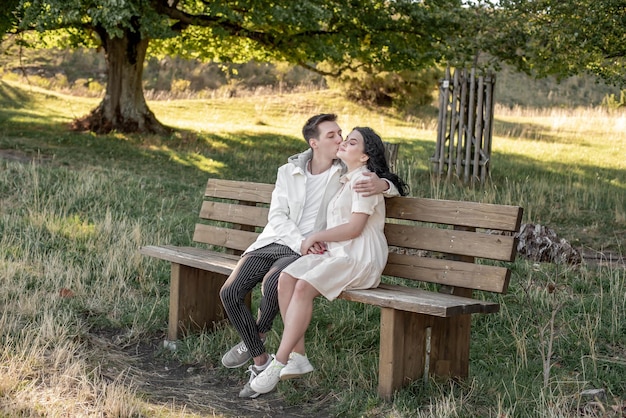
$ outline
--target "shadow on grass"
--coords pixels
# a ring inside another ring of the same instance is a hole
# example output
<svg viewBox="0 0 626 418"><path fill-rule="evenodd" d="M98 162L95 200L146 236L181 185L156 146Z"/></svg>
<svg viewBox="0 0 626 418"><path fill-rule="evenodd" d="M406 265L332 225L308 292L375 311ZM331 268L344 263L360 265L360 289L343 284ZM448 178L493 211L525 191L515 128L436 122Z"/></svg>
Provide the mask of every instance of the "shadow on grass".
<svg viewBox="0 0 626 418"><path fill-rule="evenodd" d="M493 135L496 136L533 140L551 143L558 143L563 141L563 138L554 135L546 134L546 128L538 124L526 123L518 123L499 120L495 119L493 127Z"/></svg>
<svg viewBox="0 0 626 418"><path fill-rule="evenodd" d="M66 125L43 118L21 122L20 114L28 114L29 99L22 91L0 83L0 120L4 121L0 137L0 149L10 149L50 157L53 163L73 168L125 170L130 175L152 181L183 182L188 186L202 188L208 177L268 182L274 182L277 168L286 162L288 157L306 149L306 145L301 138L277 134L236 131L225 134L200 133L187 130L178 130L168 137L116 134L97 136L92 134L69 131ZM493 154L491 165L491 181L498 187L503 188L509 182L529 183L531 191L533 182L548 181L556 186L571 184L574 177L581 188L597 186L600 182L611 193L623 195L626 176L623 170L609 169L591 164L572 166L552 162L548 164L540 159L511 154ZM401 138L387 137L387 141L400 143L399 160L410 164L413 171L418 173L419 180L428 183L430 162L435 146L434 141L416 138ZM527 129L531 132L539 132L541 126L498 122L499 129L510 130Z"/></svg>
<svg viewBox="0 0 626 418"><path fill-rule="evenodd" d="M70 131L65 124L51 122L45 119L35 122L22 123L18 121L20 110L1 108L0 119L5 121L0 137L0 148L20 149L29 152L38 152L53 158L57 164L78 168L85 167L96 167L125 170L132 174L187 178L200 176L202 184L209 175L222 178L267 182L274 182L277 168L286 162L288 157L308 148L301 138L283 135L242 131L236 131L226 134L199 133L187 130L178 130L169 137L114 134L97 136L90 133ZM548 165L542 160L519 155L493 153L491 166L492 180L498 184L505 179L523 181L532 181L544 179L563 184L574 174L587 180L604 180L615 183L614 191L624 193L622 185L626 183L626 175L622 170L605 168L591 164L574 166L552 162ZM400 142L399 160L408 160L421 166L415 168L426 172L436 143L425 139L385 138L391 142ZM17 101L25 100L17 89Z"/></svg>
<svg viewBox="0 0 626 418"><path fill-rule="evenodd" d="M0 112L0 116L8 108L13 108L18 109L23 108L31 103L32 103L32 99L23 89L17 88L6 83L0 80L0 105L2 108L3 112Z"/></svg>
<svg viewBox="0 0 626 418"><path fill-rule="evenodd" d="M578 128L567 129L566 127L558 131L567 135L556 135L549 132L549 128L543 125L525 122L523 123L510 122L495 119L493 130L493 135L502 137L515 138L526 140L560 144L574 144L580 146L588 146L582 142L580 138L577 138L578 134Z"/></svg>

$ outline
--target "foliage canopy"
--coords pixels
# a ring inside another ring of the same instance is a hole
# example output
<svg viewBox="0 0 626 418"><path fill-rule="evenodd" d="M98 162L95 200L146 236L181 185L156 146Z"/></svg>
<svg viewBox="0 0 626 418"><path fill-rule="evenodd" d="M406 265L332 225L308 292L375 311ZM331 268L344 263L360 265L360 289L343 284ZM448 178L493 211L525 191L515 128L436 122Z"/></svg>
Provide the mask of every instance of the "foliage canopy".
<svg viewBox="0 0 626 418"><path fill-rule="evenodd" d="M399 75L411 70L415 74L438 63L462 66L473 60L481 64L477 57L490 56L487 65L506 62L536 77L551 75L562 77L583 73L598 76L613 84L626 87L626 7L622 0L576 0L565 2L553 0L305 0L294 2L278 2L267 0L9 0L0 16L0 32L10 26L9 32L17 34L27 31L38 31L46 41L65 46L103 47L107 61L107 91L102 103L90 116L77 124L77 128L105 132L112 130L165 132L145 103L142 82L143 64L146 56L176 55L208 61L244 62L253 59L261 61L281 61L299 65L325 75L394 73ZM399 84L410 83L410 78L399 77Z"/></svg>
<svg viewBox="0 0 626 418"><path fill-rule="evenodd" d="M201 1L197 0L42 0L27 1L21 0L19 10L20 30L34 29L41 31L64 28L69 36L65 40L69 46L92 46L100 44L103 32L112 37L123 37L129 34L150 40L150 53L175 55L206 60L239 62L251 59L285 61L311 68L318 62L325 61L338 65L340 70L356 63L373 65L380 69L393 70L428 66L441 58L445 53L445 37L459 29L462 0L411 1L403 0L386 1L382 0L312 0L293 2L279 2L264 0Z"/></svg>
<svg viewBox="0 0 626 418"><path fill-rule="evenodd" d="M338 75L347 70L367 69L371 71L394 71L426 68L443 59L447 53L445 38L460 31L462 0L431 0L423 1L401 0L307 0L292 2L278 2L267 0L72 0L20 0L15 12L19 23L14 32L35 30L41 33L63 33L63 38L54 40L68 46L101 46L105 51L108 68L107 92L101 105L85 120L77 124L81 128L104 132L114 129L125 131L163 131L145 103L141 84L143 63L146 55L157 54L177 55L204 60L239 62L255 59L263 61L284 61L300 65L322 74ZM322 61L328 63L326 72L316 65Z"/></svg>
<svg viewBox="0 0 626 418"><path fill-rule="evenodd" d="M482 26L479 36L479 48L529 74L539 77L554 75L561 78L584 73L596 76L611 84L626 88L626 3L622 0L502 0L494 3L489 1L476 7L481 13L490 15L490 20L483 20L477 27Z"/></svg>

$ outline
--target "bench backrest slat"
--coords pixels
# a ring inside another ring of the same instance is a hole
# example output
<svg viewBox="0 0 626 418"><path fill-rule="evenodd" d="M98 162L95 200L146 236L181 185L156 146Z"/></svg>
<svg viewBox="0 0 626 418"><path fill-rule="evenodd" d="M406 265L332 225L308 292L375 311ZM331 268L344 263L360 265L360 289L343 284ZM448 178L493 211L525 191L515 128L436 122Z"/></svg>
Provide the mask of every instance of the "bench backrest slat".
<svg viewBox="0 0 626 418"><path fill-rule="evenodd" d="M431 228L413 225L407 225L386 223L385 228L385 234L389 245L417 249L440 252L448 254L476 257L504 261L513 261L515 256L515 240L512 236L494 235L449 229Z"/></svg>
<svg viewBox="0 0 626 418"><path fill-rule="evenodd" d="M383 273L385 275L399 277L432 283L443 284L499 293L506 293L510 278L510 270L500 266L476 264L437 258L422 257L391 252L386 266Z"/></svg>
<svg viewBox="0 0 626 418"><path fill-rule="evenodd" d="M194 241L206 244L223 247L227 249L233 249L239 251L244 251L250 244L256 240L258 233L244 230L239 230L211 225L200 224L196 224L194 234Z"/></svg>
<svg viewBox="0 0 626 418"><path fill-rule="evenodd" d="M408 197L387 199L386 216L390 218L470 227L508 231L519 231L522 218L522 210L516 206L489 204L470 202Z"/></svg>
<svg viewBox="0 0 626 418"><path fill-rule="evenodd" d="M204 201L200 213L200 217L204 219L233 223L242 225L246 225L258 227L264 227L267 223L269 209L265 207L249 206L221 202L209 201Z"/></svg>
<svg viewBox="0 0 626 418"><path fill-rule="evenodd" d="M274 188L274 184L268 184L215 179L209 179L205 192L205 197L219 198L250 202L256 202L269 204L271 200L271 194Z"/></svg>

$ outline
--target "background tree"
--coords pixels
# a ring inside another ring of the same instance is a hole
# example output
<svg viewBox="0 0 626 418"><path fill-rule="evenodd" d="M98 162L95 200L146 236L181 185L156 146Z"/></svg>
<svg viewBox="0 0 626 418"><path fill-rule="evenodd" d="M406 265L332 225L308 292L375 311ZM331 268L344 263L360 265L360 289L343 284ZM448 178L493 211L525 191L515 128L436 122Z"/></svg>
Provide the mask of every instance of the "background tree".
<svg viewBox="0 0 626 418"><path fill-rule="evenodd" d="M513 65L519 70L537 77L553 75L559 78L582 74L589 74L622 88L626 88L626 3L622 0L501 0L496 2L482 2L474 5L473 19L477 35L474 46L475 51L480 49L499 60Z"/></svg>
<svg viewBox="0 0 626 418"><path fill-rule="evenodd" d="M103 47L107 64L107 83L105 96L99 106L87 116L75 121L75 128L104 132L110 131L163 133L167 131L148 108L143 94L142 79L143 64L147 54L174 54L205 60L240 62L251 59L285 61L319 71L315 63L326 61L332 66L335 75L349 68L354 69L368 65L380 70L418 69L428 67L445 55L445 37L460 30L457 20L453 18L461 9L461 0L438 0L417 2L405 0L302 0L295 2L277 2L266 0L227 0L223 1L195 0L20 0L18 8L19 24L15 29L15 33L33 30L43 33L61 29L63 45L74 46Z"/></svg>
<svg viewBox="0 0 626 418"><path fill-rule="evenodd" d="M392 107L405 114L410 114L420 107L433 103L435 91L436 93L439 80L444 75L444 71L438 66L432 66L425 69L417 70L377 71L372 68L366 69L362 68L356 71L349 70L344 72L339 77L327 77L327 86L341 91L346 98L361 104L388 107Z"/></svg>

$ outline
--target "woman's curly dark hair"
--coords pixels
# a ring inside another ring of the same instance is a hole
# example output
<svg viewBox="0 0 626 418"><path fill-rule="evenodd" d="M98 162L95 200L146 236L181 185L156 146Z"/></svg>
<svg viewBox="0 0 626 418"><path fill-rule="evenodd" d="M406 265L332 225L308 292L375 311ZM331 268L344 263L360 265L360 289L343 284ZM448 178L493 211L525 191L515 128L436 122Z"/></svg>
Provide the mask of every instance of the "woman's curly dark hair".
<svg viewBox="0 0 626 418"><path fill-rule="evenodd" d="M380 136L372 129L368 127L355 127L354 130L356 130L363 136L364 142L364 152L369 158L367 162L367 168L371 171L378 175L379 178L384 178L392 182L397 188L401 196L406 196L409 191L409 186L397 175L390 171L385 155L385 150L383 142Z"/></svg>

